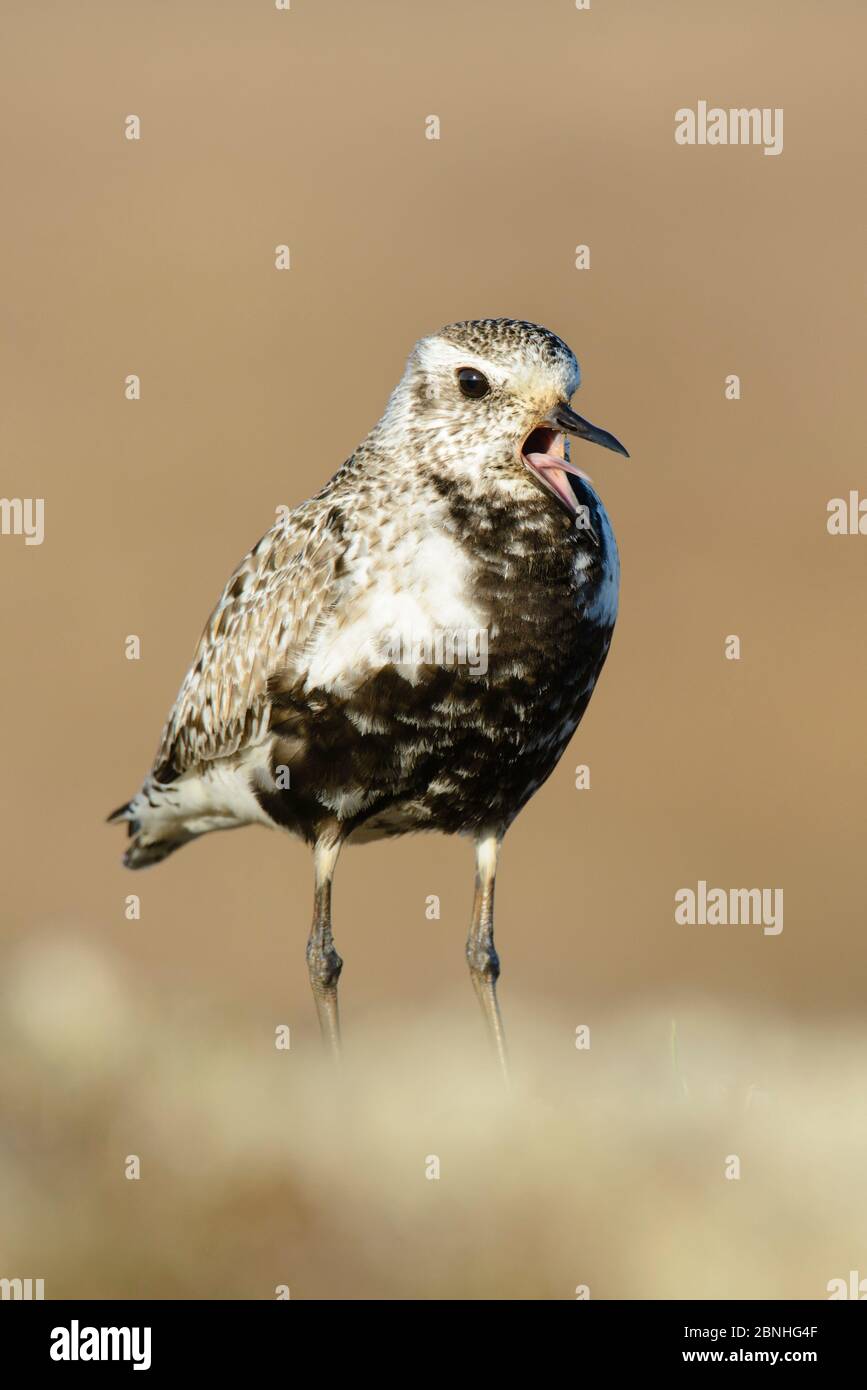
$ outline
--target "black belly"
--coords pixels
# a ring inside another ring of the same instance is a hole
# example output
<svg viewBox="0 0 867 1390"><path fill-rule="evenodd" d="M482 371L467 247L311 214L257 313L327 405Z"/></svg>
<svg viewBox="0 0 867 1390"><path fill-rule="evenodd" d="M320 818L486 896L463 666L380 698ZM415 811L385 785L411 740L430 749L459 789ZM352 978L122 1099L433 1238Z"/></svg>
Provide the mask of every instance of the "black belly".
<svg viewBox="0 0 867 1390"><path fill-rule="evenodd" d="M490 617L487 673L474 677L465 666L423 666L418 684L411 685L390 667L375 673L347 699L323 690L306 692L277 678L271 681L272 770L290 768L290 786L284 791L256 791L263 809L274 821L312 841L335 820L356 839L428 828L453 833L507 826L553 770L585 710L608 651L613 628L584 617L584 607L604 581L608 562L595 493L585 496L594 525L592 534L580 532L546 499L516 515L507 508L454 516L463 533L471 535L477 568L475 600ZM341 793L363 793L364 807L339 811L332 804ZM576 580L576 559L580 551L583 565Z"/></svg>
<svg viewBox="0 0 867 1390"><path fill-rule="evenodd" d="M507 826L552 771L585 710L608 651L611 629L590 623L577 625L573 608L571 641L547 650L544 662L536 660L520 675L508 672L518 653L510 640L491 649L487 674L474 677L461 668L423 667L419 683L411 685L389 667L372 676L348 699L324 691L273 690L271 773L288 767L290 785L282 791L257 791L261 806L275 822L312 841L335 819L357 839L427 828L452 833ZM364 796L364 806L337 808L336 797L357 792ZM520 659L528 661L527 634L519 626Z"/></svg>

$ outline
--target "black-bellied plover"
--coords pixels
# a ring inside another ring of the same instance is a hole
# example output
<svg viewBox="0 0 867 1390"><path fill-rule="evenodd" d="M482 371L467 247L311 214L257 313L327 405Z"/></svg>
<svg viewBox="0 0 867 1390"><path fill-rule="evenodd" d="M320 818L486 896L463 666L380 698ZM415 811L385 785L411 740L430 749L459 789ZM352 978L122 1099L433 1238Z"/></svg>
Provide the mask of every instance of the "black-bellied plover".
<svg viewBox="0 0 867 1390"><path fill-rule="evenodd" d="M492 932L494 880L501 838L526 802L551 774L586 709L608 651L618 605L619 559L608 517L590 482L568 459L569 434L626 454L616 438L576 415L568 404L580 381L576 358L563 341L543 327L506 318L456 323L417 343L380 422L322 490L273 527L234 571L204 631L143 786L111 819L129 822L128 867L150 866L202 833L252 824L280 827L304 838L313 847L316 899L306 958L323 1036L335 1052L339 1049L337 986L342 964L332 939L331 879L341 846L425 829L469 835L475 840L475 896L466 950L471 976L503 1066L504 1038L495 989L500 969Z"/></svg>

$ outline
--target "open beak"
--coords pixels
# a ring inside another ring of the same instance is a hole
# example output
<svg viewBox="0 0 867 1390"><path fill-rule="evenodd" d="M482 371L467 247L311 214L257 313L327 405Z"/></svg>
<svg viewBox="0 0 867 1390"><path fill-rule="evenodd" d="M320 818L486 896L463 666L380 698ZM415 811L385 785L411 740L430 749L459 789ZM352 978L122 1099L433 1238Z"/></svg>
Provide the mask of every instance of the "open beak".
<svg viewBox="0 0 867 1390"><path fill-rule="evenodd" d="M565 433L602 445L629 458L627 451L613 435L591 424L578 415L566 403L561 403L549 414L549 423L533 430L523 443L520 456L526 467L566 508L575 517L578 511L578 500L568 480L568 475L586 479L586 474L566 458Z"/></svg>
<svg viewBox="0 0 867 1390"><path fill-rule="evenodd" d="M556 407L552 415L552 422L565 432L619 453L628 458L629 454L622 444L610 433L590 423L574 412L568 404L563 403Z"/></svg>

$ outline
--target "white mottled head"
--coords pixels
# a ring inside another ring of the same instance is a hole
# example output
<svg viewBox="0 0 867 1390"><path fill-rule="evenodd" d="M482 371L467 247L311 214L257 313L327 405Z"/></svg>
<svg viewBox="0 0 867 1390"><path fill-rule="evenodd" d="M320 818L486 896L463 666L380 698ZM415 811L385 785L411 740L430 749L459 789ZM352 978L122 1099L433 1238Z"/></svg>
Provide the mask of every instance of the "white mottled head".
<svg viewBox="0 0 867 1390"><path fill-rule="evenodd" d="M573 514L577 504L566 474L581 474L568 458L567 433L625 454L625 450L614 437L573 413L569 403L580 383L580 371L574 353L558 336L538 325L504 318L455 323L417 342L375 434L378 442L394 455L407 455L474 496L498 494L513 501L536 494L541 486Z"/></svg>

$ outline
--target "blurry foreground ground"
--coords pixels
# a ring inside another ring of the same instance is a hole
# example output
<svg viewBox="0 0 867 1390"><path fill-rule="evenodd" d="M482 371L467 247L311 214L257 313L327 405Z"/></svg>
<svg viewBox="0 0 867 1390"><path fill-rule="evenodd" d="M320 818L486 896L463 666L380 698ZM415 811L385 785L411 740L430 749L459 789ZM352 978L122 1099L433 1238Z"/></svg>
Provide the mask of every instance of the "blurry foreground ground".
<svg viewBox="0 0 867 1390"><path fill-rule="evenodd" d="M470 989L449 1009L410 1018L394 1015L352 1037L349 1060L337 1082L308 1033L283 1052L245 1017L212 1017L187 999L148 996L115 962L72 938L46 935L20 951L4 978L0 1035L0 1275L45 1278L46 1296L273 1298L276 1285L289 1284L292 1298L571 1298L586 1283L593 1297L826 1297L827 1280L867 1267L867 1123L863 1102L864 1039L711 1012L679 1017L674 1055L668 1016L609 1017L593 1029L589 1052L526 1003L509 1009L516 1077L513 1098L504 1098L488 1062ZM140 1181L124 1178L125 1158L141 1158ZM723 1176L728 1155L741 1159L740 1181ZM439 1181L424 1176L431 1155L440 1161Z"/></svg>

